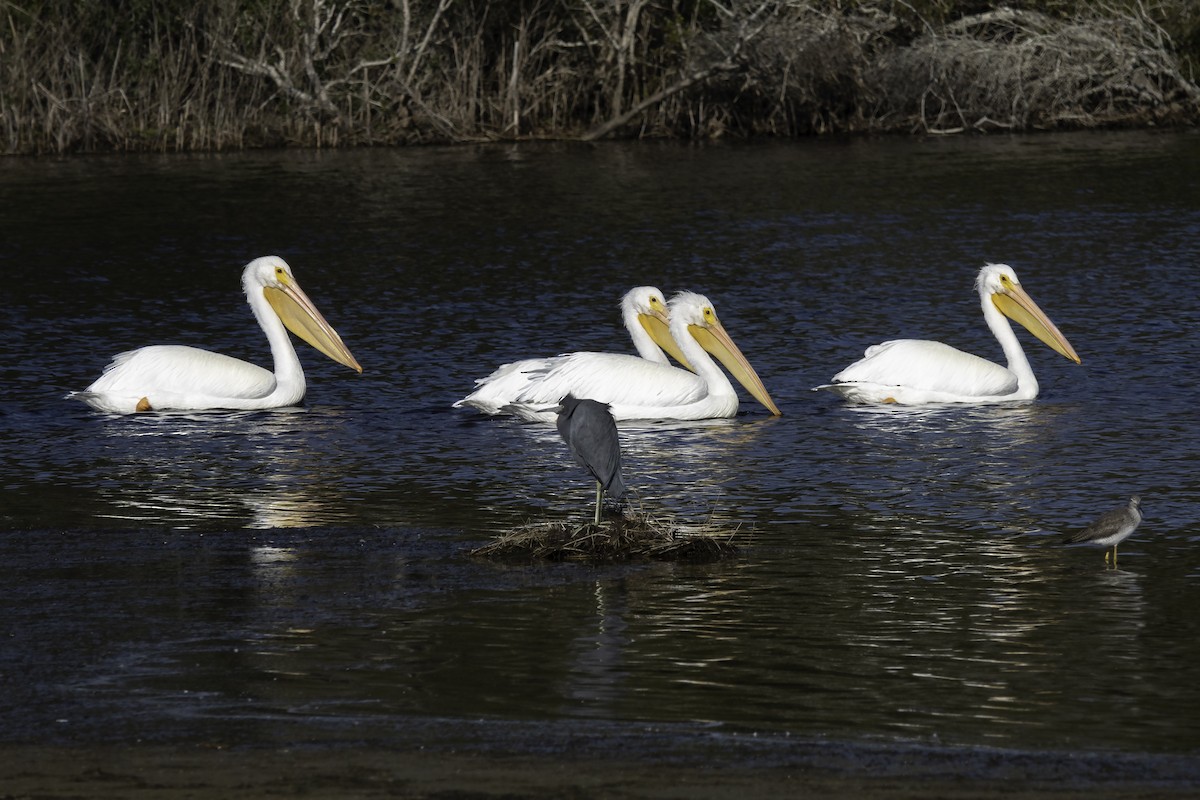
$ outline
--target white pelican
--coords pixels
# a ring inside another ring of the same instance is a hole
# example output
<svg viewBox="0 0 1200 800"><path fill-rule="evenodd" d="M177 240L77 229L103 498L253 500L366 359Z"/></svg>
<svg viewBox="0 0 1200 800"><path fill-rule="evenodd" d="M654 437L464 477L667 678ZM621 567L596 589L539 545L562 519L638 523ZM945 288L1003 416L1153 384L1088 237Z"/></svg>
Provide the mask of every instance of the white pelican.
<svg viewBox="0 0 1200 800"><path fill-rule="evenodd" d="M864 358L852 364L834 376L831 384L815 388L831 390L854 402L911 404L940 403L984 403L1034 399L1040 390L1025 354L1006 316L1018 322L1054 350L1078 364L1080 360L1071 345L1024 290L1012 268L1003 264L988 264L979 271L976 283L986 323L999 342L1007 359L1007 368L939 342L907 339L887 341L866 349Z"/></svg>
<svg viewBox="0 0 1200 800"><path fill-rule="evenodd" d="M1090 525L1079 531L1064 537L1064 543L1087 543L1105 548L1105 563L1109 563L1109 552L1107 548L1111 545L1112 567L1117 568L1117 548L1120 543L1131 535L1141 523L1143 516L1140 510L1140 496L1133 495L1127 505L1107 512Z"/></svg>
<svg viewBox="0 0 1200 800"><path fill-rule="evenodd" d="M286 330L290 330L333 360L362 372L361 368L337 334L298 285L287 262L277 256L265 256L250 262L243 271L242 283L248 301L269 342L274 359L274 372L232 357L183 345L153 345L117 354L97 380L84 391L68 394L99 410L123 414L155 410L262 409L296 405L305 395L306 385L301 365Z"/></svg>
<svg viewBox="0 0 1200 800"><path fill-rule="evenodd" d="M695 373L628 355L591 353L570 354L554 361L543 373L531 375L524 392L502 410L527 420L555 422L555 409L567 393L608 404L615 420L647 419L694 420L729 417L736 415L739 401L731 382L708 354L714 354L761 404L775 415L781 415L755 371L719 322L711 303L705 296L681 291L669 303L670 333Z"/></svg>
<svg viewBox="0 0 1200 800"><path fill-rule="evenodd" d="M661 291L651 286L638 286L624 295L620 304L623 322L640 357L648 361L664 365L670 364L666 352L686 367L687 362L669 331L668 310ZM453 407L471 406L491 415L495 415L527 393L531 383L540 380L566 358L586 359L593 356L602 357L606 354L583 352L543 358L528 359L502 365L486 377L476 381L476 390L466 397L454 403Z"/></svg>

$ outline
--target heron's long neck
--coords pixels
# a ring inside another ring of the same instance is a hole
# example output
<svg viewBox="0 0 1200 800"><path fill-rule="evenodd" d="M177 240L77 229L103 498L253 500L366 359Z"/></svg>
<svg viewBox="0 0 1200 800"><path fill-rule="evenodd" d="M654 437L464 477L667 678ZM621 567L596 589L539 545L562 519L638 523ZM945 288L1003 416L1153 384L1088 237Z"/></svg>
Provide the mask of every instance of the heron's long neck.
<svg viewBox="0 0 1200 800"><path fill-rule="evenodd" d="M626 306L623 310L623 321L638 354L642 358L655 363L668 364L669 360L660 347L656 344L642 325L637 310L631 306Z"/></svg>
<svg viewBox="0 0 1200 800"><path fill-rule="evenodd" d="M265 297L261 289L252 288L247 291L247 298L256 318L267 337L273 358L273 371L278 385L297 385L303 390L305 383L303 371L296 352L286 328Z"/></svg>
<svg viewBox="0 0 1200 800"><path fill-rule="evenodd" d="M1018 394L1022 396L1035 397L1040 389L1023 349L1008 318L1003 315L992 301L990 293L981 293L981 305L986 323L1001 346L1007 361L1007 367L1016 376L1018 383Z"/></svg>

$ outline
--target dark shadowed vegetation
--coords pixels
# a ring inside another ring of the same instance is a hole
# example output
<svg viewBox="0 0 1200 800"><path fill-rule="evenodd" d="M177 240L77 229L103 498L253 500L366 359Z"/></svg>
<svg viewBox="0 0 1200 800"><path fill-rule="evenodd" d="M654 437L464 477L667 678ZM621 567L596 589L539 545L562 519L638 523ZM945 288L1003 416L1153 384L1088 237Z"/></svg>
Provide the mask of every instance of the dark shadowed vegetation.
<svg viewBox="0 0 1200 800"><path fill-rule="evenodd" d="M1200 5L1191 0L1098 3L1071 0L999 4L925 0L466 0L217 0L188 4L167 0L0 0L0 134L5 152L222 149L281 145L336 146L531 138L795 136L829 132L940 132L1195 124L1200 117L1200 95L1193 72L1200 53Z"/></svg>
<svg viewBox="0 0 1200 800"><path fill-rule="evenodd" d="M706 562L734 556L739 551L732 541L738 530L724 528L713 522L686 530L669 519L657 517L640 508L626 510L599 523L563 521L532 522L501 534L488 543L472 551L473 555L505 560L537 560L607 562L648 560Z"/></svg>

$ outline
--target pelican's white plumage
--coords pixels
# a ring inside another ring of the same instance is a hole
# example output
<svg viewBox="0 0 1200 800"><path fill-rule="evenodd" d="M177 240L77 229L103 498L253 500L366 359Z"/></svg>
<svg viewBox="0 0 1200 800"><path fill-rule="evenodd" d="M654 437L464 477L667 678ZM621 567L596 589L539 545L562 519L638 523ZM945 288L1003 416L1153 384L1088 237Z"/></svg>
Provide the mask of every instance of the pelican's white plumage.
<svg viewBox="0 0 1200 800"><path fill-rule="evenodd" d="M708 354L714 353L755 398L776 416L780 413L753 368L730 338L706 296L681 291L669 303L670 334L694 372L628 355L591 353L576 353L552 360L543 370L530 373L523 391L501 410L531 421L555 422L555 408L567 393L608 404L616 420L641 419L695 420L735 416L740 401L727 376Z"/></svg>
<svg viewBox="0 0 1200 800"><path fill-rule="evenodd" d="M530 392L530 384L555 371L556 367L568 359L574 359L574 365L577 369L591 361L603 362L610 354L585 352L548 357L527 359L502 365L486 377L476 381L477 388L468 396L454 403L454 407L471 406L491 415L502 413L505 407L518 402ZM686 366L687 362L669 331L669 312L662 292L653 286L638 286L624 295L620 304L623 322L641 359L651 363L669 365L667 353Z"/></svg>
<svg viewBox="0 0 1200 800"><path fill-rule="evenodd" d="M1021 345L1006 316L1018 322L1054 350L1078 364L1080 360L1070 344L1021 286L1013 269L1005 264L987 264L980 270L976 282L985 321L1000 344L1007 360L1005 367L939 342L920 340L892 340L867 348L863 358L835 375L830 384L815 388L833 390L852 402L913 404L946 403L985 403L1033 399L1038 395L1039 386Z"/></svg>
<svg viewBox="0 0 1200 800"><path fill-rule="evenodd" d="M687 362L669 330L669 311L663 293L654 286L640 286L631 290L624 295L621 302L622 320L640 357L648 361L665 365L671 364L668 355L686 366Z"/></svg>
<svg viewBox="0 0 1200 800"><path fill-rule="evenodd" d="M306 384L302 368L287 331L291 331L333 360L362 372L362 368L297 283L287 263L274 255L252 260L243 270L242 283L250 307L267 337L274 359L274 371L224 355L183 345L154 345L118 354L89 388L67 395L83 401L98 410L122 414L153 410L261 409L295 405L305 396Z"/></svg>

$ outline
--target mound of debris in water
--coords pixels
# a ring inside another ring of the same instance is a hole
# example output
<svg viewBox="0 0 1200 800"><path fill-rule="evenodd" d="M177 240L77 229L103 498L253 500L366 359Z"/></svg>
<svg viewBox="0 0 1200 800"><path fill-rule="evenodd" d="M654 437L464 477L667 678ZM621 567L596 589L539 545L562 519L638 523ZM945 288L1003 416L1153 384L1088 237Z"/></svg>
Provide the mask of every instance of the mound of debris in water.
<svg viewBox="0 0 1200 800"><path fill-rule="evenodd" d="M608 561L655 560L705 562L726 558L738 553L732 541L738 530L722 529L712 523L688 528L641 513L625 514L599 523L567 521L532 522L497 536L493 541L472 551L471 555L510 559L540 559L558 561Z"/></svg>

